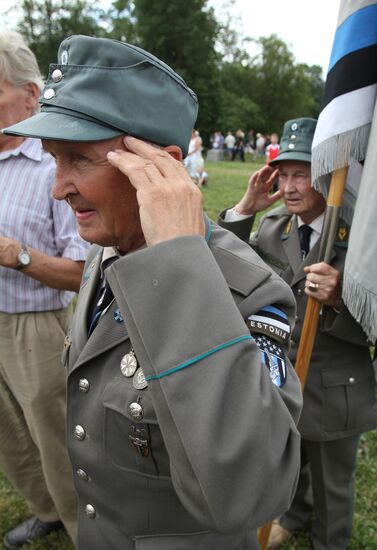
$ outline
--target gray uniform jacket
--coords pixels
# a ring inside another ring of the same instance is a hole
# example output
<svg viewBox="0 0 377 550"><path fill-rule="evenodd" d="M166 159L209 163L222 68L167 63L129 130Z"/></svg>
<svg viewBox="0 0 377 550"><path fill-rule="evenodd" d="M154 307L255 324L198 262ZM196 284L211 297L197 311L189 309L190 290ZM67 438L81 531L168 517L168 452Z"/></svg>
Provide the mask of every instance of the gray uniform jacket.
<svg viewBox="0 0 377 550"><path fill-rule="evenodd" d="M326 441L355 435L375 428L377 424L376 397L376 390L367 339L364 332L345 307L338 314L331 307L323 307L318 331L315 342L308 376L304 392L304 405L299 424L299 430L303 438L314 441ZM307 297L304 291L306 275L303 268L317 262L319 241L310 251L303 262L301 256L297 220L295 215L291 215L284 205L268 212L262 219L258 230L251 235L250 244L273 269L292 287L297 303L297 313L295 329L292 334L290 357L294 364L305 312ZM347 250L349 227L340 220L330 264L342 274ZM253 217L237 222L224 222L224 211L220 216L219 224L231 230L244 240L248 240L254 221Z"/></svg>
<svg viewBox="0 0 377 550"><path fill-rule="evenodd" d="M288 286L245 244L228 231L207 222L207 240L197 236L173 239L122 257L105 271L116 300L103 315L91 336L87 337L87 315L99 278L102 248L92 247L84 274L71 333L66 342L63 360L68 369L68 443L79 500L78 550L256 550L255 528L287 510L295 490L299 468L300 438L296 427L302 403L298 380L291 365L287 361L287 381L281 388L274 385L245 321L249 315L270 303L284 311L293 325L295 309L294 298ZM120 369L121 360L132 346L148 382L145 389L134 388L135 377L124 376Z"/></svg>

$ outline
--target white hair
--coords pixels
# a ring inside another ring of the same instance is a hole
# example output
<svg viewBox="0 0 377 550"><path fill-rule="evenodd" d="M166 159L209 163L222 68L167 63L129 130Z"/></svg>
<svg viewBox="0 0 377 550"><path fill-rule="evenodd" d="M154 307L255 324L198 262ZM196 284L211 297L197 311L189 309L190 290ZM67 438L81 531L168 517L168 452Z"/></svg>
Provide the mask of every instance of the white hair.
<svg viewBox="0 0 377 550"><path fill-rule="evenodd" d="M22 87L29 83L35 83L41 91L43 87L43 81L36 58L25 42L23 38L19 33L12 31L0 31L0 81L6 80L17 87Z"/></svg>

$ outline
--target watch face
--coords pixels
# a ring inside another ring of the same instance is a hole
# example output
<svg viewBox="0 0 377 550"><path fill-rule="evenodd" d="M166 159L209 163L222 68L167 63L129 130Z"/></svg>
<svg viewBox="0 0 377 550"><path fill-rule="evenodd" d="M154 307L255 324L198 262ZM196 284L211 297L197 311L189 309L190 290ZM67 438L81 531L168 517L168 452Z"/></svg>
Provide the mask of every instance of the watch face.
<svg viewBox="0 0 377 550"><path fill-rule="evenodd" d="M28 252L24 250L22 251L21 251L18 258L19 258L19 262L24 266L25 266L29 265L30 261L30 256Z"/></svg>

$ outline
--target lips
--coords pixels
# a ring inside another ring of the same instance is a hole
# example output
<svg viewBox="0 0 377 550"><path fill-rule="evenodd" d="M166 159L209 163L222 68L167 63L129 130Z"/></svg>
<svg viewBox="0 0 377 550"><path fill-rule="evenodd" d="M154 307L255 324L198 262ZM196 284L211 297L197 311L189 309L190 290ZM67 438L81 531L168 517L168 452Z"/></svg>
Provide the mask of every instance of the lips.
<svg viewBox="0 0 377 550"><path fill-rule="evenodd" d="M95 211L93 210L75 210L75 215L77 220L80 221L84 221L88 219L94 215Z"/></svg>

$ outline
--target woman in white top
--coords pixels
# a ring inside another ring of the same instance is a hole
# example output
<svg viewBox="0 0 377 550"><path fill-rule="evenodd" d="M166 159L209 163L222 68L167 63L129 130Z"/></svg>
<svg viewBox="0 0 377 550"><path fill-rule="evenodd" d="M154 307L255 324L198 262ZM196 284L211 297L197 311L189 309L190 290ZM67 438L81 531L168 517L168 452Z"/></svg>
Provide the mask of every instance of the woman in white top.
<svg viewBox="0 0 377 550"><path fill-rule="evenodd" d="M203 164L204 162L202 155L202 140L199 134L199 132L193 129L191 138L189 146L188 154L184 160L184 164L190 176L195 180L198 170L199 166Z"/></svg>

